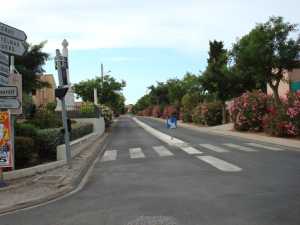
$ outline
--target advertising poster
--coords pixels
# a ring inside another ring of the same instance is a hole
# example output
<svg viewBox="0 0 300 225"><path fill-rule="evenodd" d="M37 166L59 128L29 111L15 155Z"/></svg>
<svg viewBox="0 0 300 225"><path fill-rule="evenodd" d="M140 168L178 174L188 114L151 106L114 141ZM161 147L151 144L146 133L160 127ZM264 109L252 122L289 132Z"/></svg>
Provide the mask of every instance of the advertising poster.
<svg viewBox="0 0 300 225"><path fill-rule="evenodd" d="M0 167L12 167L12 154L11 141L10 116L9 112L5 111L6 112L0 112Z"/></svg>

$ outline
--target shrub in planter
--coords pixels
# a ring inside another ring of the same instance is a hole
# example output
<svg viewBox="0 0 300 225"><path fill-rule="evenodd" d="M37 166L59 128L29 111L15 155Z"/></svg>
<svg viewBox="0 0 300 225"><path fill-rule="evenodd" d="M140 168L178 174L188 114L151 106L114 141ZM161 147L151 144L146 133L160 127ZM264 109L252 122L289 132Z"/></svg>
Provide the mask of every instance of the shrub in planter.
<svg viewBox="0 0 300 225"><path fill-rule="evenodd" d="M89 123L77 123L73 125L72 124L72 129L70 138L71 140L75 140L84 136L93 132L93 124Z"/></svg>
<svg viewBox="0 0 300 225"><path fill-rule="evenodd" d="M160 106L158 105L157 105L153 107L152 111L152 115L153 117L157 117L158 118L162 115Z"/></svg>
<svg viewBox="0 0 300 225"><path fill-rule="evenodd" d="M85 116L90 117L90 115L94 115L95 109L95 105L91 102L85 102L80 106L80 110L79 108L81 116Z"/></svg>
<svg viewBox="0 0 300 225"><path fill-rule="evenodd" d="M15 139L15 165L17 169L24 168L34 164L37 162L37 152L34 144L34 140L32 138L28 137L16 136Z"/></svg>
<svg viewBox="0 0 300 225"><path fill-rule="evenodd" d="M35 117L29 120L29 124L30 123L41 129L52 128L57 128L62 126L62 121L58 114L48 110L44 109L40 109L35 113Z"/></svg>
<svg viewBox="0 0 300 225"><path fill-rule="evenodd" d="M230 108L230 112L233 123L236 130L245 131L251 130L252 131L261 131L263 128L263 118L266 112L267 108L267 103L268 97L261 91L255 91L251 92L247 92L243 94L243 95L239 97L234 99L233 103Z"/></svg>
<svg viewBox="0 0 300 225"><path fill-rule="evenodd" d="M63 137L62 128L52 128L48 129L42 129L38 130L37 135L35 139L35 143L38 153L39 157L41 161L55 160L56 158L56 147L61 144L63 143Z"/></svg>
<svg viewBox="0 0 300 225"><path fill-rule="evenodd" d="M209 103L203 103L201 106L201 113L204 124L209 126L213 126L217 125L222 124L222 103L220 102L211 102Z"/></svg>
<svg viewBox="0 0 300 225"><path fill-rule="evenodd" d="M36 137L38 130L38 128L32 124L28 123L16 123L15 128L16 136L28 137L32 137L32 138Z"/></svg>
<svg viewBox="0 0 300 225"><path fill-rule="evenodd" d="M267 113L264 117L263 123L265 132L271 135L283 137L289 137L298 136L300 133L300 92L295 93L291 93L287 94L287 98L282 100L282 104L278 106L270 99L268 103Z"/></svg>

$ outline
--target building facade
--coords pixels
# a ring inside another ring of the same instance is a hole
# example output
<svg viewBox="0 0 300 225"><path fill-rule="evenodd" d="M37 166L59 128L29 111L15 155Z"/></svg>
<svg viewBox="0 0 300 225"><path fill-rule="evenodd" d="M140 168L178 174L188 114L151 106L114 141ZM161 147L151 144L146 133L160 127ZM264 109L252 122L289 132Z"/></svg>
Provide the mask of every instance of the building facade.
<svg viewBox="0 0 300 225"><path fill-rule="evenodd" d="M55 84L54 76L51 74L46 74L44 75L39 75L39 78L37 78L41 81L46 82L49 84L49 87L45 87L40 89L35 90L32 95L33 102L36 106L37 107L42 107L48 104L49 103L54 102L56 101L55 94L56 82Z"/></svg>

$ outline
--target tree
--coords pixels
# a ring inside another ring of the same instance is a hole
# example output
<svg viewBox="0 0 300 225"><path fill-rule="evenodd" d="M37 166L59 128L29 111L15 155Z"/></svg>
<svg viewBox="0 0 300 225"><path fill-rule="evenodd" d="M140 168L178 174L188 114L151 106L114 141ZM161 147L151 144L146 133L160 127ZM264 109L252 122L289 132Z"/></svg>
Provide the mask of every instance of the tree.
<svg viewBox="0 0 300 225"><path fill-rule="evenodd" d="M300 50L300 35L295 39L291 39L291 34L296 31L297 25L284 22L282 17L272 17L265 23L257 24L255 28L251 32L240 39L233 47L232 54L237 71L252 84L252 88L259 88L266 91L266 84L268 84L272 90L276 103L280 105L280 99L278 89L280 82L284 80L284 71L289 71L295 68L299 68L300 66L299 60L296 60Z"/></svg>
<svg viewBox="0 0 300 225"><path fill-rule="evenodd" d="M222 102L223 108L223 123L227 122L226 121L226 108L225 101L231 98L235 93L234 80L234 76L230 73L227 65L228 61L228 54L226 49L224 49L224 45L222 41L218 41L214 40L213 42L209 41L209 57L207 61L208 63L207 67L201 77L201 82L203 89L207 91L211 94L215 94L216 98Z"/></svg>
<svg viewBox="0 0 300 225"><path fill-rule="evenodd" d="M80 97L81 97L83 101L89 101L93 102L94 94L94 89L95 87L98 91L98 98L100 103L108 106L112 108L114 112L119 114L123 112L125 107L125 99L121 92L126 85L125 81L118 82L112 77L108 75L105 75L103 81L99 76L94 79L92 79L88 80L79 82L79 83L74 85L74 89L76 94Z"/></svg>
<svg viewBox="0 0 300 225"><path fill-rule="evenodd" d="M41 88L50 85L46 82L44 82L39 80L37 75L41 75L44 71L43 66L49 58L49 54L46 53L42 51L46 43L46 41L44 41L39 44L35 45L30 45L32 44L25 43L25 51L24 55L15 57L15 66L18 72L22 73L22 80L23 90L25 93L29 93L33 90Z"/></svg>

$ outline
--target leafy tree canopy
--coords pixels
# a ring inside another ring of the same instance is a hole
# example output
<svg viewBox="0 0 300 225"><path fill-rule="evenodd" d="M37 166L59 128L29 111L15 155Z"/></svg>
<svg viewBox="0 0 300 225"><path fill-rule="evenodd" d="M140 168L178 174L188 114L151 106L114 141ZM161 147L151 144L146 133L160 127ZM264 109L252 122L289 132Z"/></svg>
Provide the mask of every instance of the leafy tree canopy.
<svg viewBox="0 0 300 225"><path fill-rule="evenodd" d="M123 113L125 106L125 97L120 93L126 85L125 81L118 82L115 78L108 75L103 77L103 81L99 76L94 79L90 79L85 81L78 82L80 83L74 85L74 89L76 94L81 97L83 101L89 101L93 102L94 94L94 88L96 88L98 92L98 99L99 103L106 105L112 108L115 113Z"/></svg>
<svg viewBox="0 0 300 225"><path fill-rule="evenodd" d="M25 52L23 56L16 56L15 59L15 66L18 72L22 74L22 78L23 90L26 93L30 93L32 90L41 88L49 85L47 84L49 83L38 80L38 75L39 75L46 71L44 71L43 66L49 58L49 54L46 53L42 51L46 43L46 41L44 41L39 44L35 45L30 45L32 44L25 43Z"/></svg>

